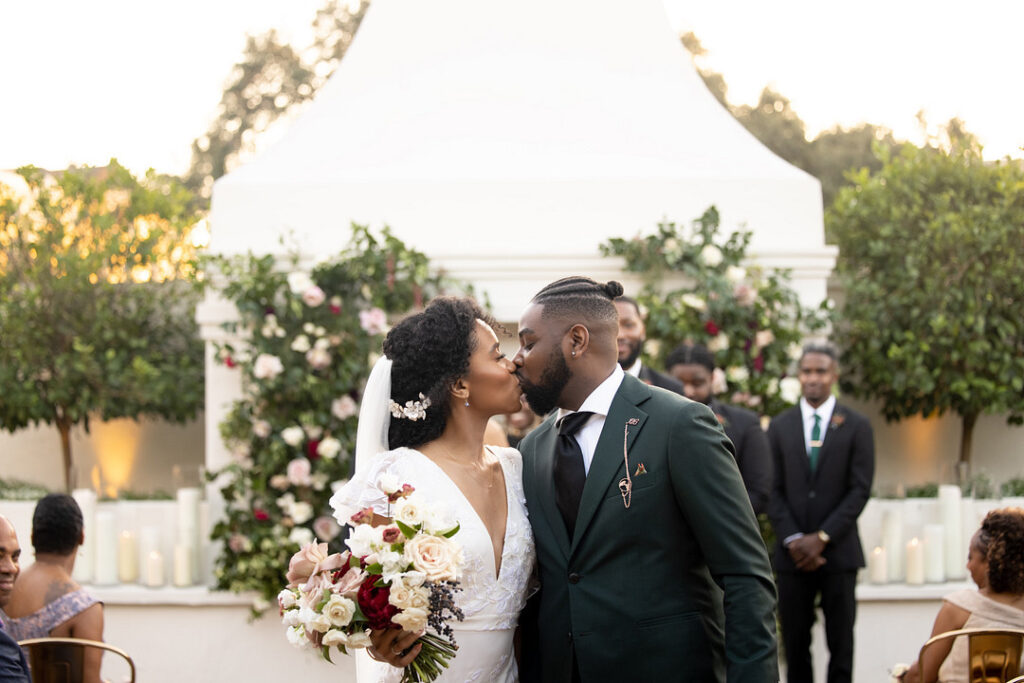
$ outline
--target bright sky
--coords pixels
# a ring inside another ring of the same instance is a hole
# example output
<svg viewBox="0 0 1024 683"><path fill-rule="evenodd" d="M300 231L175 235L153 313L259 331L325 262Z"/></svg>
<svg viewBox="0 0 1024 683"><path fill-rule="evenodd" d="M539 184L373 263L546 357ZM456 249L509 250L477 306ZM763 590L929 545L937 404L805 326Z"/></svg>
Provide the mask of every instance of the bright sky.
<svg viewBox="0 0 1024 683"><path fill-rule="evenodd" d="M113 156L137 172L150 167L179 174L188 167L191 140L203 133L213 116L228 72L243 50L246 33L260 33L272 27L301 47L309 42L309 25L324 0L179 0L172 3L149 0L55 0L24 2L0 0L0 66L4 99L0 109L0 170L30 163L54 170L72 164L102 165ZM986 157L1024 156L1024 89L1022 85L1024 4L1013 0L861 0L775 0L664 0L670 19L680 32L693 30L710 53L704 65L725 75L732 103L752 103L766 84L788 97L812 134L837 123L851 125L864 121L891 127L899 137L919 139L915 114L923 108L933 126L959 115L986 146Z"/></svg>

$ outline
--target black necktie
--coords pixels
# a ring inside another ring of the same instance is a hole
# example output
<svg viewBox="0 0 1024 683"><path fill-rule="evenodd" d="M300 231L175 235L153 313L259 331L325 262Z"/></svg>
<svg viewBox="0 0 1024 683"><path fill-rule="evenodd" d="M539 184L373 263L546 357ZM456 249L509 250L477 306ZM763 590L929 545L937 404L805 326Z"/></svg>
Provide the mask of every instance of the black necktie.
<svg viewBox="0 0 1024 683"><path fill-rule="evenodd" d="M577 412L568 415L561 420L555 452L554 481L556 490L556 503L561 513L570 537L573 536L576 519L586 478L582 451L574 436L594 413L588 412Z"/></svg>

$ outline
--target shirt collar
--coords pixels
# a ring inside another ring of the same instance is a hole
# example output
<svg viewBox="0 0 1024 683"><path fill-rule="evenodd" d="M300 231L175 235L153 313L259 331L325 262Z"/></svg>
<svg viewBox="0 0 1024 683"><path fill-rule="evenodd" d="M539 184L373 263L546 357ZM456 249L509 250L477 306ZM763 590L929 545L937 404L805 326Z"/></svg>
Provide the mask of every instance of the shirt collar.
<svg viewBox="0 0 1024 683"><path fill-rule="evenodd" d="M642 365L642 361L638 358L631 367L625 370L625 372L635 377L639 378Z"/></svg>
<svg viewBox="0 0 1024 683"><path fill-rule="evenodd" d="M610 376L599 385L584 401L580 407L578 412L587 411L603 417L607 416L612 402L625 376L623 369L616 363ZM571 411L559 408L557 420L561 420L564 416L578 411Z"/></svg>
<svg viewBox="0 0 1024 683"><path fill-rule="evenodd" d="M835 395L830 395L826 401L816 408L812 408L805 398L801 397L800 402L801 413L805 424L813 420L813 416L816 412L822 419L822 424L833 413L836 402Z"/></svg>

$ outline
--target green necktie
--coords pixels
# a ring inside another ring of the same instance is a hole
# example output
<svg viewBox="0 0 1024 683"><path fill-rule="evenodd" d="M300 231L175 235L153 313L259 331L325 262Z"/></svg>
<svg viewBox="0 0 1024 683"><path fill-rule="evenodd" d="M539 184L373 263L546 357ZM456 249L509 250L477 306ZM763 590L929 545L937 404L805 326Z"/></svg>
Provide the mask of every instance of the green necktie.
<svg viewBox="0 0 1024 683"><path fill-rule="evenodd" d="M808 453L809 457L809 462L811 473L815 472L817 465L821 442L821 435L820 416L816 413L813 414L814 423L811 432L811 446Z"/></svg>

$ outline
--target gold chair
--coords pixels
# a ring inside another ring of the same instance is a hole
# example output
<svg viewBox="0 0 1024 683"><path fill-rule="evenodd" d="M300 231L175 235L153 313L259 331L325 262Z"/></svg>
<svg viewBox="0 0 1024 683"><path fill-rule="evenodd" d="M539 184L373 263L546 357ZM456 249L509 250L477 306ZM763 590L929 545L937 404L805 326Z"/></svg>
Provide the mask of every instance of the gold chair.
<svg viewBox="0 0 1024 683"><path fill-rule="evenodd" d="M960 629L939 634L929 639L922 647L919 654L919 670L923 675L926 651L937 644L948 642L950 648L957 637L964 636L968 641L968 665L967 680L971 683L1007 683L1012 678L1014 682L1024 678L1020 676L1022 652L1024 648L1024 630L1006 629Z"/></svg>
<svg viewBox="0 0 1024 683"><path fill-rule="evenodd" d="M131 657L121 649L100 641L71 638L46 637L22 640L18 642L27 652L33 683L80 683L83 679L83 665L86 648L96 648L116 654L126 661L130 674L129 683L135 683L135 666Z"/></svg>

